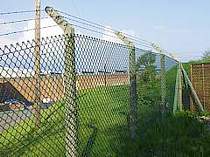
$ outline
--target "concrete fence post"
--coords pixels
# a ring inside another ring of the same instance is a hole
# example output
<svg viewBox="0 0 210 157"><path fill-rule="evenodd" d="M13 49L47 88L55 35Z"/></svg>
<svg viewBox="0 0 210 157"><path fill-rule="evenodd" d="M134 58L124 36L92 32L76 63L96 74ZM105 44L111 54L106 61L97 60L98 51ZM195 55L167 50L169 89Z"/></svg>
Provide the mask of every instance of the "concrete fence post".
<svg viewBox="0 0 210 157"><path fill-rule="evenodd" d="M179 110L177 109L181 110L182 104L182 82L181 84L182 78L181 79L182 75L181 77L182 73L181 68L181 64L180 62L177 66L177 74L176 78L175 93L174 97L173 112L174 114Z"/></svg>
<svg viewBox="0 0 210 157"><path fill-rule="evenodd" d="M178 94L179 92L178 97L178 107L179 111L183 111L183 107L182 92L182 83L183 79L181 67L181 63L179 63L179 75L178 90L179 90Z"/></svg>
<svg viewBox="0 0 210 157"><path fill-rule="evenodd" d="M165 61L165 56L164 54L160 54L161 72L160 74L161 78L161 112L165 112L166 110L166 76Z"/></svg>
<svg viewBox="0 0 210 157"><path fill-rule="evenodd" d="M137 121L137 91L136 74L136 59L135 48L134 44L122 33L120 32L115 32L115 33L118 37L121 40L127 45L129 53L129 71L130 89L130 105L129 118L129 122L130 136L132 140L134 140L136 139Z"/></svg>
<svg viewBox="0 0 210 157"><path fill-rule="evenodd" d="M179 77L178 74L179 74L177 70L176 80L175 89L174 97L173 108L173 113L174 115L177 111L177 102L178 98L177 100L178 90L178 81ZM178 71L178 68L177 69Z"/></svg>
<svg viewBox="0 0 210 157"><path fill-rule="evenodd" d="M182 69L183 76L185 79L190 89L192 97L195 101L196 105L197 105L200 112L204 112L204 108L203 105L202 105L200 100L194 88L192 83L189 78L187 73L183 67L181 63L180 67L181 65L181 71Z"/></svg>
<svg viewBox="0 0 210 157"><path fill-rule="evenodd" d="M134 140L135 140L136 136L137 122L137 90L136 73L136 62L135 51L135 47L130 47L129 51L129 67L130 89L130 125L131 139Z"/></svg>
<svg viewBox="0 0 210 157"><path fill-rule="evenodd" d="M76 156L77 152L76 150L77 148L77 118L76 99L76 78L75 59L75 43L73 34L71 35L67 35L66 37L66 41L65 60L65 72L64 76L65 92L65 101L66 117L65 121L66 133L66 156Z"/></svg>
<svg viewBox="0 0 210 157"><path fill-rule="evenodd" d="M73 157L77 156L77 115L76 94L76 73L75 52L75 43L74 30L73 26L69 23L61 16L59 14L56 10L50 7L46 7L45 9L47 13L63 30L65 35L64 34L65 42L65 67L64 80L65 92L64 96L65 100L65 127L66 135L65 139L66 149L66 154L65 156L69 157Z"/></svg>

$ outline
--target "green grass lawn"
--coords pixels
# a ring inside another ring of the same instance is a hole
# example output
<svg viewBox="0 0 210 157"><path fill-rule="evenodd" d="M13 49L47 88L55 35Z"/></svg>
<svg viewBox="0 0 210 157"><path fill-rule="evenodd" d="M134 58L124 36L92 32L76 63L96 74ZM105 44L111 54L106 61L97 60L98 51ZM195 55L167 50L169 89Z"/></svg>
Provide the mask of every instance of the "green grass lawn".
<svg viewBox="0 0 210 157"><path fill-rule="evenodd" d="M79 143L79 152L82 152L84 154L90 154L94 156L114 156L113 149L118 149L113 147L112 143L114 139L116 143L120 144L120 139L115 139L115 137L118 133L117 127L118 128L123 125L127 124L128 101L128 86L114 86L112 87L91 89L91 90L84 91L79 94L82 96L78 99L79 109L79 141L82 143ZM88 126L92 125L96 127L95 129L97 132L94 138L90 138L94 130ZM93 139L93 143L90 145L87 144L87 141ZM84 152L88 146L90 152Z"/></svg>
<svg viewBox="0 0 210 157"><path fill-rule="evenodd" d="M50 107L50 108L46 110L42 110L42 114L41 125L39 129L36 129L34 121L36 121L35 120L34 116L31 117L16 124L16 125L12 126L1 133L0 140L0 155L3 156L42 156L42 154L48 154L54 156L56 156L56 154L61 154L64 150L62 145L64 145L63 137L64 133L63 128L64 130L64 105L61 103L57 103Z"/></svg>
<svg viewBox="0 0 210 157"><path fill-rule="evenodd" d="M202 123L198 121L196 115L189 113L180 113L174 116L169 113L161 115L159 111L160 91L158 85L153 92L153 86L149 88L147 86L138 84L138 92L146 92L147 104L144 100L138 99L138 128L136 141L131 141L129 137L127 118L129 107L129 90L127 85L104 87L98 87L94 89L88 89L77 92L77 100L78 118L77 122L78 136L77 151L80 156L128 156L155 156L159 157L164 156L191 156L195 153L197 157L203 154L205 156L210 153L210 136L207 127ZM35 128L35 119L33 116L7 129L0 134L0 156L52 156L56 157L61 156L65 156L65 113L66 105L63 100L54 104L47 109L43 109L41 115L41 125L39 129ZM176 73L176 69L174 66L167 74L167 99L173 100L174 84ZM148 100L155 94L157 99L155 103ZM152 102L155 104L150 104Z"/></svg>
<svg viewBox="0 0 210 157"><path fill-rule="evenodd" d="M121 141L115 138L118 132L117 127L127 124L126 115L128 104L128 86L114 86L112 87L101 87L80 91L77 101L79 117L78 120L78 142L79 147L77 151L80 155L105 156L114 156L114 149L118 149L113 147L112 142L115 141L115 145ZM41 117L41 125L39 129L35 129L34 118L33 116L17 124L2 132L0 136L0 156L56 156L65 156L65 124L64 120L65 110L65 103L58 102L47 109L42 110ZM91 128L93 125L95 129Z"/></svg>

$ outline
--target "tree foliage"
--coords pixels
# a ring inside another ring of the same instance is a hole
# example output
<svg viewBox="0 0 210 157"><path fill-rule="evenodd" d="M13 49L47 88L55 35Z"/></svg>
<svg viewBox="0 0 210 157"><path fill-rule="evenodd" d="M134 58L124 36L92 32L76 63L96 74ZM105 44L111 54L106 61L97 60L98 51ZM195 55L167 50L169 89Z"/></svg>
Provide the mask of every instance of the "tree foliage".
<svg viewBox="0 0 210 157"><path fill-rule="evenodd" d="M137 66L138 76L137 78L138 88L139 102L144 106L150 107L154 107L154 105L158 103L158 101L160 98L160 83L158 78L157 75L155 63L156 61L156 55L150 52L147 52L139 57L137 60Z"/></svg>
<svg viewBox="0 0 210 157"><path fill-rule="evenodd" d="M140 75L140 78L146 83L148 83L155 79L156 73L156 66L154 65L156 60L156 56L152 53L148 52L149 53L146 53L141 56L137 59L137 69Z"/></svg>
<svg viewBox="0 0 210 157"><path fill-rule="evenodd" d="M206 50L203 55L202 59L205 61L210 61L210 50Z"/></svg>

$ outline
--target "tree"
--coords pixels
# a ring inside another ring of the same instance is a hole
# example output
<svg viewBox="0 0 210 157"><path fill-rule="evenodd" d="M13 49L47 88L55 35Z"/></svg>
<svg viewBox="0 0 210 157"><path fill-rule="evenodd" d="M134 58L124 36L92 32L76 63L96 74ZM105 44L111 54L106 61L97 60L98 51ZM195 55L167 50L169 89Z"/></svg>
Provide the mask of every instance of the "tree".
<svg viewBox="0 0 210 157"><path fill-rule="evenodd" d="M154 79L156 75L156 66L154 65L156 60L156 56L152 53L150 52L148 52L144 54L137 59L137 71L139 71L141 79L143 79L144 82L147 83Z"/></svg>
<svg viewBox="0 0 210 157"><path fill-rule="evenodd" d="M156 69L155 63L156 61L156 55L150 52L147 52L139 57L137 60L138 81L138 87L139 103L145 106L154 108L155 104L157 104L160 99L160 81L157 79L156 74L157 74Z"/></svg>
<svg viewBox="0 0 210 157"><path fill-rule="evenodd" d="M203 55L202 59L205 61L210 61L210 50L206 50Z"/></svg>

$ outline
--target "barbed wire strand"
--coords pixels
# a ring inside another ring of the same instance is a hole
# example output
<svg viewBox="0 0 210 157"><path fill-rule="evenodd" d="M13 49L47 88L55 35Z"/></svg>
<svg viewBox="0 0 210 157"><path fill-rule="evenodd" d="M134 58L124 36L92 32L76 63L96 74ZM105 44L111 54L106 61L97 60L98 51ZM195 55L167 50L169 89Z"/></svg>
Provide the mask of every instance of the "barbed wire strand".
<svg viewBox="0 0 210 157"><path fill-rule="evenodd" d="M0 37L5 36L16 34L26 32L35 30L35 28L31 28L33 29L28 29L17 31L10 32L6 33L0 34ZM56 27L57 26L58 28L58 25L53 25L49 26L42 27L39 29L44 29L52 27Z"/></svg>
<svg viewBox="0 0 210 157"><path fill-rule="evenodd" d="M82 18L80 17L75 16L59 10L55 10L61 13L70 17L72 17L78 19L82 21L84 21L90 24L95 25L99 27L101 27L105 29L109 29L115 32L119 32L117 29L109 28L101 24L96 23ZM139 40L143 42L145 42L151 44L153 43L146 40L139 38L138 38L135 36L133 36L129 34L122 32L122 33L131 38L134 38L135 40Z"/></svg>
<svg viewBox="0 0 210 157"><path fill-rule="evenodd" d="M87 24L85 25L89 25L93 27L94 24L94 27L100 27L104 29L105 30L109 30L113 32L120 32L116 29L110 28L105 26L101 24L96 23L82 18L80 17L75 16L65 12L59 10L55 10L65 15L79 20L84 21L84 22L79 22L84 24L85 21ZM122 32L127 37L132 40L136 42L135 43L145 47L150 47L148 48L154 49L152 45L155 43L148 41L144 39L139 38L135 36ZM167 55L168 53L168 55L173 57L173 54L165 50L163 50ZM73 20L75 21L77 20L71 19L73 22ZM92 30L90 30L96 32L98 31ZM101 32L100 32L100 34L105 34ZM68 17L63 16L66 18ZM68 19L70 19L69 17ZM108 36L110 36L109 34Z"/></svg>
<svg viewBox="0 0 210 157"><path fill-rule="evenodd" d="M116 32L120 32L118 30L104 26L104 25L93 22L70 14L59 10L56 10L59 12L63 14L72 18L67 18L67 17L64 16L64 18L66 18L72 21L74 21L78 23L91 26L96 28L101 29L112 32L112 33ZM153 49L152 45L153 43L141 38L139 38L135 36L131 35L127 33L121 32L124 34L130 39L136 42L134 43L136 44ZM37 10L22 10L20 11L4 12L0 12L0 16L5 15L18 14L29 13L33 13ZM36 19L24 19L22 20L11 21L5 22L1 22L0 25L2 25L24 22L34 20ZM116 36L112 36L102 32L87 28L74 24L74 26L90 31L112 37L117 38ZM0 34L0 37L8 35L17 34L15 33L20 33L28 31L32 31L36 29L34 28L32 29L28 29L19 31L15 31L2 34ZM41 29L49 28L50 27L55 27L58 25L52 25L54 26L50 26L42 27ZM169 51L164 50L165 53L172 54L168 52ZM41 12L46 10L43 9L39 10L41 11ZM44 17L45 18L40 18L42 19L46 18ZM71 19L73 18L76 18L74 19ZM76 19L78 19L78 20L75 20ZM81 21L78 21L79 20L81 20Z"/></svg>
<svg viewBox="0 0 210 157"><path fill-rule="evenodd" d="M0 22L0 25L4 25L13 24L26 22L36 20L36 18L31 18L29 19L25 19L13 21L10 21ZM43 17L39 19L49 19L49 17L45 16L47 17Z"/></svg>
<svg viewBox="0 0 210 157"><path fill-rule="evenodd" d="M72 17L86 22L86 26L88 24L90 26L100 28L100 27L104 29L109 30L113 32L114 32L118 31L116 29L112 29L105 26L104 25L89 21L90 20L86 20L82 18L75 16L59 10L56 10L59 12L70 17ZM37 11L35 10L23 10L21 11L4 12L0 12L0 15L7 15L14 14L31 13ZM147 41L143 39L141 39L126 33L124 33L126 36L135 41L142 42L145 44L152 44L152 43ZM30 20L17 20L17 21L2 22L0 23L1 25L4 24L9 24L21 22L28 21ZM76 21L74 22L79 22L77 19L77 21L73 19L71 19L72 20ZM85 24L84 22L80 22L80 23ZM44 11L42 8L40 11ZM19 32L23 32L21 31L16 31ZM70 18L68 18L69 20L70 20ZM31 20L33 19L29 19ZM7 34L9 34L8 32Z"/></svg>
<svg viewBox="0 0 210 157"><path fill-rule="evenodd" d="M1 17L3 15L19 14L28 13L33 13L37 10L20 10L22 11L18 11L4 12L0 12ZM44 11L44 9L39 10L42 11Z"/></svg>
<svg viewBox="0 0 210 157"><path fill-rule="evenodd" d="M67 18L67 19L81 24L91 26L89 27L94 27L100 29L106 29L108 31L113 33L117 31L117 30L112 29L97 23L89 21L84 19L67 13L57 10L59 12L70 17L72 17L81 20L81 21L76 20L71 18L65 17L63 18ZM129 38L137 42L135 43L139 45L151 48L150 44L148 44L146 40L142 40L140 41L136 39L136 36L134 39L132 35L132 39L131 36L131 35L124 33L126 36L130 36L131 37ZM35 12L35 10L23 10L21 11L4 12L0 12L0 15L20 14L24 13L28 13ZM34 28L32 29L28 29L24 30L16 31L0 34L0 37L4 36L11 35L19 33L27 32L28 31L32 31L36 29ZM83 29L97 33L98 33L115 38L118 38L115 36L109 35L105 33L98 31L74 24L74 26L78 27L82 29ZM11 21L5 22L1 22L0 25L12 24L29 21L34 20L36 19L24 19L22 20ZM49 26L45 27L43 27L40 29L47 28L51 27L53 26ZM44 11L43 9L39 11ZM57 25L52 25L55 26ZM82 21L84 22L81 22Z"/></svg>
<svg viewBox="0 0 210 157"><path fill-rule="evenodd" d="M120 39L117 37L109 34L103 33L105 32L98 31L88 28L75 24L71 24L74 26L85 30L97 33L107 36L112 37L116 39ZM137 43L140 45L145 47L152 48L152 46L150 45L146 45L141 43Z"/></svg>
<svg viewBox="0 0 210 157"><path fill-rule="evenodd" d="M117 37L109 34L103 33L105 32L98 31L88 28L84 27L80 25L75 24L71 24L74 26L85 30L93 32L107 36L118 39ZM35 28L31 28L33 29L28 29L17 31L10 32L6 33L0 34L0 37L5 36L16 34L26 32L35 30ZM57 27L55 26L60 27L57 25L53 25L49 26L42 27L39 29L44 29L52 27ZM137 44L145 47L151 48L151 46L149 45L147 45L140 43Z"/></svg>
<svg viewBox="0 0 210 157"><path fill-rule="evenodd" d="M96 25L90 25L92 24L85 23L72 19L71 19L67 17L63 17L65 18L71 21L72 21L82 24L92 27L102 30L105 30L103 28L95 26ZM139 41L135 39L131 39L134 41L138 43L143 43L141 44L151 46L151 44L146 43ZM106 30L109 32L114 34L116 33L112 30L113 31L110 30ZM78 25L70 23L73 25L78 26ZM119 39L116 37L115 37L115 38ZM94 31L96 30L91 30ZM113 35L112 37L114 37Z"/></svg>

